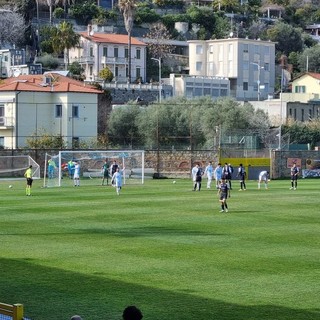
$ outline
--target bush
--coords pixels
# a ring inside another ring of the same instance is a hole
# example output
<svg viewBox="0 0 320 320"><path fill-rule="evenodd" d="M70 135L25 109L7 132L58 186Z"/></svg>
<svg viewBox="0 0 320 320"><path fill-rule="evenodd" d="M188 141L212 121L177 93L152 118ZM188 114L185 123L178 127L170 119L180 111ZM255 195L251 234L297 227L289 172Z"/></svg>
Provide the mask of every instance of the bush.
<svg viewBox="0 0 320 320"><path fill-rule="evenodd" d="M37 62L42 64L43 67L49 69L53 70L57 68L60 64L60 62L58 58L56 58L49 54L47 54L43 56L37 58Z"/></svg>

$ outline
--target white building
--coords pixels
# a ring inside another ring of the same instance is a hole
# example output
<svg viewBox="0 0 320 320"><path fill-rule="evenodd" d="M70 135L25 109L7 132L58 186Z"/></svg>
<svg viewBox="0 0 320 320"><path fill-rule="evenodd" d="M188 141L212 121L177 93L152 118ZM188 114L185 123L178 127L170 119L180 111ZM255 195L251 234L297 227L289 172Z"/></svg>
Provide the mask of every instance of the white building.
<svg viewBox="0 0 320 320"><path fill-rule="evenodd" d="M115 34L93 31L96 29L88 25L88 30L85 32L80 32L80 46L69 50L69 59L70 63L77 61L81 64L85 71L85 81L95 81L100 80L98 75L103 68L108 67L114 76L114 80L120 82L128 82L128 67L129 63L128 58L128 36L121 34ZM133 37L131 39L131 82L141 79L144 83L146 79L146 44Z"/></svg>
<svg viewBox="0 0 320 320"><path fill-rule="evenodd" d="M209 96L213 99L217 99L219 97L225 97L230 95L230 82L228 78L218 77L197 76L183 75L170 74L170 79L164 79L165 84L171 85L173 89L173 96L184 96L188 98L194 98L204 96Z"/></svg>
<svg viewBox="0 0 320 320"><path fill-rule="evenodd" d="M98 102L98 95L103 92L79 81L64 76L57 73L48 73L44 75L23 75L13 78L4 79L0 84L0 147L12 149L25 147L27 139L33 136L41 136L44 132L50 135L61 136L69 148L77 146L81 142L97 137Z"/></svg>
<svg viewBox="0 0 320 320"><path fill-rule="evenodd" d="M201 76L222 77L226 77L230 79L230 95L241 101L252 100L263 100L274 94L275 76L275 43L270 41L266 41L234 38L210 40L189 40L189 61L190 75Z"/></svg>

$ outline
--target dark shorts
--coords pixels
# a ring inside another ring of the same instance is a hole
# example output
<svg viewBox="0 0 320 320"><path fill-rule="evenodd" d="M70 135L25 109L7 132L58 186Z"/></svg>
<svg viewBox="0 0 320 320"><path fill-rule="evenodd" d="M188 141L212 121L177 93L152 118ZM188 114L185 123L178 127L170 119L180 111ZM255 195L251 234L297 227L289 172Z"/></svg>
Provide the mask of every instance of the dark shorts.
<svg viewBox="0 0 320 320"><path fill-rule="evenodd" d="M202 181L202 177L200 176L196 176L196 182L201 182Z"/></svg>
<svg viewBox="0 0 320 320"><path fill-rule="evenodd" d="M27 184L28 186L32 186L33 179L31 178L27 178Z"/></svg>
<svg viewBox="0 0 320 320"><path fill-rule="evenodd" d="M227 194L223 193L221 193L220 196L220 200L226 200L227 198Z"/></svg>
<svg viewBox="0 0 320 320"><path fill-rule="evenodd" d="M105 171L103 175L104 177L105 178L109 177L109 172L107 170L106 173Z"/></svg>
<svg viewBox="0 0 320 320"><path fill-rule="evenodd" d="M291 177L292 182L293 181L298 180L298 175L294 175L292 176Z"/></svg>

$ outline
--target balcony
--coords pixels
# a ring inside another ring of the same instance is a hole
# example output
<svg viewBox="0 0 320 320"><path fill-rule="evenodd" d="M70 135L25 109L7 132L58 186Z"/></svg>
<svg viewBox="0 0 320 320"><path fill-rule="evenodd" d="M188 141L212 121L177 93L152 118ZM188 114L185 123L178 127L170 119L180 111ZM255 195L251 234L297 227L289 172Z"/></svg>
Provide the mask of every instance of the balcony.
<svg viewBox="0 0 320 320"><path fill-rule="evenodd" d="M104 64L112 64L121 65L128 64L128 58L122 57L107 57L103 56L102 58L101 56L101 63ZM136 59L132 58L131 57L131 62L132 62Z"/></svg>
<svg viewBox="0 0 320 320"><path fill-rule="evenodd" d="M78 58L76 57L72 59L71 57L70 62L78 61L81 64L89 64L93 65L95 62L95 57L93 56L88 56L82 57L82 56Z"/></svg>

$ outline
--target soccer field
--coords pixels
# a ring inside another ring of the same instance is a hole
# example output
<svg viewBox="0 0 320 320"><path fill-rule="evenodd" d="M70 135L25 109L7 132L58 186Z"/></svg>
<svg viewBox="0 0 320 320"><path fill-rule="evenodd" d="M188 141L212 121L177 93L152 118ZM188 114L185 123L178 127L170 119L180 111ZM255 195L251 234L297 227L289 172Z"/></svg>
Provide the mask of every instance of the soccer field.
<svg viewBox="0 0 320 320"><path fill-rule="evenodd" d="M125 185L119 197L113 187L101 186L98 179L96 185L75 187L43 188L41 179L33 182L32 197L25 197L25 181L0 181L0 233L1 239L0 262L0 302L24 304L25 315L34 320L57 320L68 319L75 314L81 315L84 320L119 320L125 306L134 304L141 309L146 320L201 320L216 319L223 320L320 319L320 222L319 210L320 198L320 180L298 180L298 190L289 190L290 180L270 181L268 190L257 190L257 181L247 181L247 191L239 192L239 181L233 181L233 188L229 202L229 213L221 213L216 190L207 190L205 178L202 192L192 192L192 181L178 179L176 183L165 180L146 180L144 186Z"/></svg>

